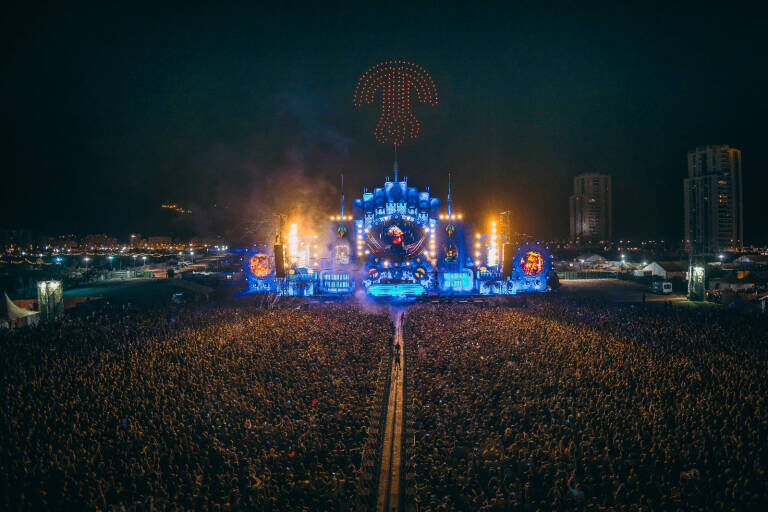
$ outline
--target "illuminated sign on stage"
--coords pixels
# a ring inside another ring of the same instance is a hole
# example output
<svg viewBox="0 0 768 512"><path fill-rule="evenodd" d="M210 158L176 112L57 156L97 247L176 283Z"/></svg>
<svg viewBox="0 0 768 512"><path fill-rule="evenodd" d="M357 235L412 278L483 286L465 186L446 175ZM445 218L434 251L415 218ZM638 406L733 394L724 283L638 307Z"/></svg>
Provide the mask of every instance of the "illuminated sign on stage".
<svg viewBox="0 0 768 512"><path fill-rule="evenodd" d="M350 249L348 245L338 245L333 249L335 250L334 259L337 264L348 264L350 260Z"/></svg>
<svg viewBox="0 0 768 512"><path fill-rule="evenodd" d="M539 251L528 251L523 256L520 263L521 270L526 274L530 276L534 276L542 272L544 268L544 257Z"/></svg>
<svg viewBox="0 0 768 512"><path fill-rule="evenodd" d="M262 253L257 253L252 255L249 261L249 268L251 273L256 277L265 277L270 274L269 255Z"/></svg>
<svg viewBox="0 0 768 512"><path fill-rule="evenodd" d="M444 246L445 263L451 263L456 262L458 257L458 249L456 245L452 244L448 244Z"/></svg>

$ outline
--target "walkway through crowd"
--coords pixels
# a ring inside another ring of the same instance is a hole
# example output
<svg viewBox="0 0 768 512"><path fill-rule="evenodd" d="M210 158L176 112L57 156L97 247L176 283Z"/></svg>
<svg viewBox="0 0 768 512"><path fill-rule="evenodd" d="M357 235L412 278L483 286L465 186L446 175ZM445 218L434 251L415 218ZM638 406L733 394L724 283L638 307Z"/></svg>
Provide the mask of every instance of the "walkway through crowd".
<svg viewBox="0 0 768 512"><path fill-rule="evenodd" d="M382 449L381 466L377 500L377 512L396 511L400 509L400 490L402 450L403 408L404 368L404 356L405 348L403 338L402 325L405 308L391 308L391 314L395 328L395 332L393 344L393 358L391 366L391 383L389 393L385 431Z"/></svg>

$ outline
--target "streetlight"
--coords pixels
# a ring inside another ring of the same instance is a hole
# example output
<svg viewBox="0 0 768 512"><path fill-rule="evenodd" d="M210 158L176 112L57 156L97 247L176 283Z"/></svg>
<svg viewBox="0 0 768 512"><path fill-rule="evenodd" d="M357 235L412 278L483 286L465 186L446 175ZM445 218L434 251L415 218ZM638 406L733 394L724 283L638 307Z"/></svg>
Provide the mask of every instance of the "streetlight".
<svg viewBox="0 0 768 512"><path fill-rule="evenodd" d="M142 256L143 263L144 267L146 264L147 256Z"/></svg>
<svg viewBox="0 0 768 512"><path fill-rule="evenodd" d="M136 265L136 261L137 255L133 254L135 255L132 255L133 261L133 266L135 269Z"/></svg>
<svg viewBox="0 0 768 512"><path fill-rule="evenodd" d="M87 271L89 258L86 255L83 259L83 260L85 263L85 267L86 271Z"/></svg>
<svg viewBox="0 0 768 512"><path fill-rule="evenodd" d="M195 254L194 250L190 250L190 253L192 257L192 262L194 265L195 261L195 257L194 259Z"/></svg>
<svg viewBox="0 0 768 512"><path fill-rule="evenodd" d="M722 254L719 255L720 263L722 264L724 257L724 255Z"/></svg>
<svg viewBox="0 0 768 512"><path fill-rule="evenodd" d="M110 263L110 270L113 270L113 261L114 257L115 256L111 255L107 257Z"/></svg>

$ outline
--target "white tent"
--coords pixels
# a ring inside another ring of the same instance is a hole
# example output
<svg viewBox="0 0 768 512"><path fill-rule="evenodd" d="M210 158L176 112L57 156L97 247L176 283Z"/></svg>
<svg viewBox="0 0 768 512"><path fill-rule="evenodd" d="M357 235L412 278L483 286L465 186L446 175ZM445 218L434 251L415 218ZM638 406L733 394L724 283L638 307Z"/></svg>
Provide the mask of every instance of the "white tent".
<svg viewBox="0 0 768 512"><path fill-rule="evenodd" d="M0 301L0 322L6 321L10 327L30 325L36 325L39 321L39 312L28 310L18 307L8 296L4 291L3 300Z"/></svg>
<svg viewBox="0 0 768 512"><path fill-rule="evenodd" d="M682 261L654 261L642 268L642 270L646 276L649 272L654 277L660 277L663 279L667 279L675 277L682 277L686 276L688 268L688 262Z"/></svg>
<svg viewBox="0 0 768 512"><path fill-rule="evenodd" d="M652 262L641 269L643 273L649 273L654 277L660 277L666 280L667 276L667 270L660 265L656 262Z"/></svg>

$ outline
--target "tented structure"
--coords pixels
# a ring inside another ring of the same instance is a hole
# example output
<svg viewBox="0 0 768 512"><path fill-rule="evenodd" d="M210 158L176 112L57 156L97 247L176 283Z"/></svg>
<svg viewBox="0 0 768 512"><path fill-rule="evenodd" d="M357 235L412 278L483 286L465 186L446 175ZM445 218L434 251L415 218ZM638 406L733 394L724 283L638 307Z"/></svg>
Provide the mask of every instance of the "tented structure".
<svg viewBox="0 0 768 512"><path fill-rule="evenodd" d="M31 325L36 325L39 321L39 312L28 310L18 307L9 297L4 291L2 300L0 300L0 324L7 323L9 328Z"/></svg>
<svg viewBox="0 0 768 512"><path fill-rule="evenodd" d="M687 262L673 261L654 261L642 268L642 270L646 275L650 274L655 277L660 277L663 279L668 279L676 277L684 278L688 270Z"/></svg>
<svg viewBox="0 0 768 512"><path fill-rule="evenodd" d="M658 263L656 262L652 262L644 267L640 270L647 275L647 273L654 277L660 277L666 280L667 276L667 270Z"/></svg>

